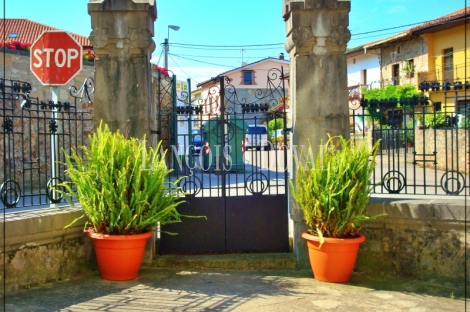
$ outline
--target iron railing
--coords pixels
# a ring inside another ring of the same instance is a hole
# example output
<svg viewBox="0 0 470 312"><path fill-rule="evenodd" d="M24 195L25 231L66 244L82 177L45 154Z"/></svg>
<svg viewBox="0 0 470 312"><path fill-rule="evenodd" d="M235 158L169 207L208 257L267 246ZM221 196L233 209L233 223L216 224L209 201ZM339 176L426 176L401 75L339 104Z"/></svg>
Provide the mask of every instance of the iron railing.
<svg viewBox="0 0 470 312"><path fill-rule="evenodd" d="M352 99L350 109L350 118L351 136L357 139L368 140L371 145L380 140L379 153L375 160L377 165L371 180L374 186L373 193L383 194L442 195L465 195L468 188L469 139L468 135L469 121L469 102L457 91L445 91L439 91L446 104L445 107L440 107L430 98L423 96L416 98L400 101L393 99L377 101L369 101L359 98Z"/></svg>
<svg viewBox="0 0 470 312"><path fill-rule="evenodd" d="M93 130L92 115L87 109L83 109L83 100L90 101L90 96L94 87L92 78L87 78L81 88L71 87L69 91L71 101L45 101L31 96L32 88L29 83L20 81L0 78L0 99L1 103L0 112L1 127L0 132L0 143L2 147L0 151L0 201L4 208L11 210L15 208L36 207L48 207L52 204L64 202L64 197L55 191L56 184L66 180L64 162L64 152L70 153L72 148L87 144L87 137Z"/></svg>

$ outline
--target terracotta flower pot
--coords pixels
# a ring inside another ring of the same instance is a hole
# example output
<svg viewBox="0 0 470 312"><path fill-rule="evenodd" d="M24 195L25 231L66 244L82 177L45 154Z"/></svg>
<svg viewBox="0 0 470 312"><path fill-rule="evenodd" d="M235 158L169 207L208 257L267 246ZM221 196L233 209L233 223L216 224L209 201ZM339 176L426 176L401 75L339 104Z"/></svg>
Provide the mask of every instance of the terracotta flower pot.
<svg viewBox="0 0 470 312"><path fill-rule="evenodd" d="M151 231L142 234L130 235L108 235L96 233L87 233L88 236L93 239L93 243L95 248L95 252L102 279L119 281L122 280L131 280L136 278L141 265L146 244L147 239L153 235Z"/></svg>
<svg viewBox="0 0 470 312"><path fill-rule="evenodd" d="M307 242L311 267L313 271L314 278L321 281L332 282L345 282L349 281L350 276L354 267L360 242L361 243L366 240L365 236L361 235L357 238L344 239L326 238L323 244L319 249L320 238L312 235L305 231L301 236L308 241Z"/></svg>

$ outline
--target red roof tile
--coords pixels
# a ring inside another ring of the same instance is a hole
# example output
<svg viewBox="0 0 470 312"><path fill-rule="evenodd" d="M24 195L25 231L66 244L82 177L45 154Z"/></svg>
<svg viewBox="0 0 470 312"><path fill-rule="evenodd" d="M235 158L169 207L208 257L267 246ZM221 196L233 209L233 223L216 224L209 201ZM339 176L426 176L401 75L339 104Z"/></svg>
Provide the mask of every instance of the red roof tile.
<svg viewBox="0 0 470 312"><path fill-rule="evenodd" d="M374 41L362 45L367 48L378 46L382 44L414 35L420 32L418 31L424 30L431 27L436 26L443 24L449 23L460 20L466 16L466 14L470 16L470 6L465 7L467 8L463 8L440 17L426 22L408 29L395 34L391 36Z"/></svg>
<svg viewBox="0 0 470 312"><path fill-rule="evenodd" d="M435 26L443 23L452 21L465 17L467 11L467 14L470 14L470 6L461 9L440 17L436 19L432 20L411 28L408 30L410 33L423 29L433 26Z"/></svg>
<svg viewBox="0 0 470 312"><path fill-rule="evenodd" d="M17 37L13 39L24 43L33 43L44 31L49 30L54 30L63 31L63 30L36 22L26 19L14 18L4 19L5 25L4 41L10 41L9 34L13 32L17 33ZM92 45L88 38L88 37L73 33L69 32L77 41L80 44L84 47L91 47ZM0 27L3 31L3 22L0 22Z"/></svg>

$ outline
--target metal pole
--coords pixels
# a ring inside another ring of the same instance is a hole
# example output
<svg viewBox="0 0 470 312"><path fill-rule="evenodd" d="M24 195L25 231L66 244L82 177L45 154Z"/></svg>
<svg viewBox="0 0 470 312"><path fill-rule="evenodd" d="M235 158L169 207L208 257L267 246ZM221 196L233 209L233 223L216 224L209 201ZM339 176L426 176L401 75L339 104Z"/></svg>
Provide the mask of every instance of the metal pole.
<svg viewBox="0 0 470 312"><path fill-rule="evenodd" d="M188 118L188 123L189 121L188 127L189 137L188 142L188 146L192 146L194 142L193 138L192 129L195 111L192 109L191 96L191 83L190 78L187 78L188 90L188 96L187 103L189 111ZM195 150L190 149L189 156L188 155L189 159L188 165L193 166L192 162L193 158L193 151ZM193 148L195 148L194 145Z"/></svg>
<svg viewBox="0 0 470 312"><path fill-rule="evenodd" d="M168 69L168 55L169 49L168 38L166 38L164 42L164 65L165 69Z"/></svg>
<svg viewBox="0 0 470 312"><path fill-rule="evenodd" d="M54 130L51 134L51 185L53 188L57 182L58 184L59 172L59 167L58 162L59 158L58 155L59 149L58 136ZM57 86L52 86L52 100L54 104L58 104L58 99L59 89ZM53 108L52 120L58 125L58 107ZM52 199L58 199L58 194L54 189L51 194ZM49 207L57 207L57 204L51 203Z"/></svg>

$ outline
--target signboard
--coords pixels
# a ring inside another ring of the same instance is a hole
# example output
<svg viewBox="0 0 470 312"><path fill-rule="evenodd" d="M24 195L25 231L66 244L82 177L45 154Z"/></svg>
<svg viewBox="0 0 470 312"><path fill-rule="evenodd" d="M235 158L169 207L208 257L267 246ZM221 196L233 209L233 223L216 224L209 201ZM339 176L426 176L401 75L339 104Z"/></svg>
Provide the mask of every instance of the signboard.
<svg viewBox="0 0 470 312"><path fill-rule="evenodd" d="M31 70L38 79L44 85L66 85L82 68L82 47L69 33L62 31L44 31L41 35L31 46L31 57L30 66Z"/></svg>

